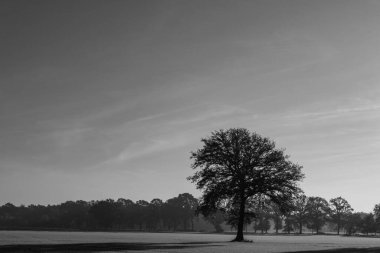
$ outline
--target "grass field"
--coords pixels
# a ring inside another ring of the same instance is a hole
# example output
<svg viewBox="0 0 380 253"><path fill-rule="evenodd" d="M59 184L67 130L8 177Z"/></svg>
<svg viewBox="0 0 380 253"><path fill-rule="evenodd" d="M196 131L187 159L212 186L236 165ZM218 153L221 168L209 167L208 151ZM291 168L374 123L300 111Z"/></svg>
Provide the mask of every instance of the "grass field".
<svg viewBox="0 0 380 253"><path fill-rule="evenodd" d="M257 253L274 252L282 252L336 250L332 252L380 252L380 238L371 238L318 235L289 236L283 235L246 235L246 240L252 240L254 243L243 243L229 242L233 239L234 235L218 234L180 233L148 233L112 232L64 232L8 231L0 231L0 252L93 252L198 252L202 253L211 252L234 252L238 253L253 252ZM344 249L344 251L335 251L338 249Z"/></svg>

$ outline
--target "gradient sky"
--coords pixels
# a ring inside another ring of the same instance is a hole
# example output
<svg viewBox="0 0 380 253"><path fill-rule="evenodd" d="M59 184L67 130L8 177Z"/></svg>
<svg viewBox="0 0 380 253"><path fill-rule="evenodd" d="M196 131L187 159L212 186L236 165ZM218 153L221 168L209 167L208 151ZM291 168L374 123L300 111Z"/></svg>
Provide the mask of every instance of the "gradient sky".
<svg viewBox="0 0 380 253"><path fill-rule="evenodd" d="M232 1L177 0L167 1L81 1L59 0L34 1L2 0L0 7L0 205L9 202L16 204L54 204L69 200L87 200L124 197L134 200L160 198L165 200L186 191L200 197L200 192L185 178L193 173L190 167L190 152L201 147L200 139L209 136L212 130L242 127L271 138L291 156L291 160L302 165L307 178L300 184L308 196L320 196L328 199L339 196L345 197L356 211L371 211L380 198L380 1L321 0L315 1L292 0Z"/></svg>

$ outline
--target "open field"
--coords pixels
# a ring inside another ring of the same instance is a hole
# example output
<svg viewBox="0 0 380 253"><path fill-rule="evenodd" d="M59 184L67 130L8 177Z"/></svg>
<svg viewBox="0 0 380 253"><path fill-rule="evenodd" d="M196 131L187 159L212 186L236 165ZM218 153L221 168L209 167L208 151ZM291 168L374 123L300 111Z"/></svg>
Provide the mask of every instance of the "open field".
<svg viewBox="0 0 380 253"><path fill-rule="evenodd" d="M42 252L74 252L82 251L91 252L95 251L100 252L145 252L198 252L202 253L211 252L254 252L258 253L273 252L285 252L340 249L347 249L344 251L334 251L337 252L380 252L380 238L365 238L319 235L315 236L304 235L302 236L251 235L247 235L245 239L253 240L253 243L241 243L229 242L233 239L234 235L218 234L180 233L142 233L120 232L62 232L8 231L0 231L0 252ZM361 248L362 250L347 251L349 248ZM365 250L367 248L376 248L378 249Z"/></svg>

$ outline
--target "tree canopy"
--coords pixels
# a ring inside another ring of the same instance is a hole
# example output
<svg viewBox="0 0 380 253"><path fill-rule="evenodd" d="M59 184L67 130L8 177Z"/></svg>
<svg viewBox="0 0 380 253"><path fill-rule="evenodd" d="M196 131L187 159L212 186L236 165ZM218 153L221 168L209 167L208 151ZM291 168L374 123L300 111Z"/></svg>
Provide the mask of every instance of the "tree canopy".
<svg viewBox="0 0 380 253"><path fill-rule="evenodd" d="M327 219L327 217L330 211L328 202L323 198L319 197L309 197L306 204L307 218L308 222L307 223L308 228L315 230L317 234L318 234L320 230L325 223Z"/></svg>
<svg viewBox="0 0 380 253"><path fill-rule="evenodd" d="M292 220L294 221L294 225L296 225L297 226L299 230L299 234L302 234L303 225L307 222L307 212L308 212L307 208L308 198L307 196L303 194L298 194L300 195L297 195L293 203L293 209L291 213L292 217L291 221Z"/></svg>
<svg viewBox="0 0 380 253"><path fill-rule="evenodd" d="M291 206L292 199L296 193L300 191L297 183L305 177L301 171L302 166L291 162L285 154L283 149L278 149L273 141L254 132L252 133L246 129L240 128L233 128L226 130L213 131L210 137L202 139L203 147L190 154L193 161L192 168L197 171L191 176L188 179L195 183L198 189L204 190L198 209L205 215L221 210L227 213L235 215L238 221L237 227L238 231L235 240L240 241L244 240L243 233L243 229L245 217L251 213L249 209L249 203L261 196L268 198L275 203L284 211L288 210Z"/></svg>
<svg viewBox="0 0 380 253"><path fill-rule="evenodd" d="M342 224L345 220L346 218L353 210L350 205L345 199L341 197L337 197L337 198L330 199L330 215L333 222L336 223L337 227L337 233L340 234L340 230L342 226Z"/></svg>

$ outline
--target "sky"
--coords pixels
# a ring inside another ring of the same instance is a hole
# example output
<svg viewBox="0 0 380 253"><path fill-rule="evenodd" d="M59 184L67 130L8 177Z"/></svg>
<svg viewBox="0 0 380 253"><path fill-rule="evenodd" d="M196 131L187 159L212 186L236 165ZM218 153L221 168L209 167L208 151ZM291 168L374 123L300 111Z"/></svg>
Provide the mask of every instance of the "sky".
<svg viewBox="0 0 380 253"><path fill-rule="evenodd" d="M343 196L356 211L370 212L379 203L380 183L380 1L324 0L314 1L292 0L213 1L195 0L126 0L80 0L38 0L34 1L2 0L0 7L0 205L10 202L16 204L55 204L70 200L96 200L120 197L133 200L159 198L166 200L186 191L198 197L202 194L185 178L192 175L190 152L202 147L201 139L208 136L215 130L241 127L270 138L290 156L290 160L301 165L306 178L299 184L308 196L319 196L328 199Z"/></svg>

